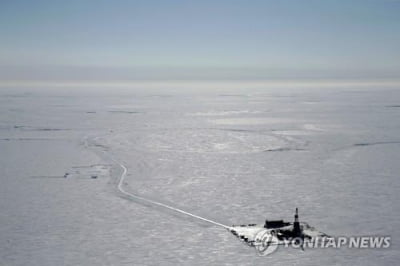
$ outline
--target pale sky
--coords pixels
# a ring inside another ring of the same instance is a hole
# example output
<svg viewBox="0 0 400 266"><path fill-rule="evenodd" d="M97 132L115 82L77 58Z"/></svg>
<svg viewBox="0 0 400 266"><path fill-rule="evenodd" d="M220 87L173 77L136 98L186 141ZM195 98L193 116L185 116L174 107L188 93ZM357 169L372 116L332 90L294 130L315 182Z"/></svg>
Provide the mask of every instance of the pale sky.
<svg viewBox="0 0 400 266"><path fill-rule="evenodd" d="M313 0L252 1L225 0L221 1L121 0L108 1L94 0L25 0L0 0L0 80L86 80L187 79L264 79L307 78L400 78L400 0Z"/></svg>

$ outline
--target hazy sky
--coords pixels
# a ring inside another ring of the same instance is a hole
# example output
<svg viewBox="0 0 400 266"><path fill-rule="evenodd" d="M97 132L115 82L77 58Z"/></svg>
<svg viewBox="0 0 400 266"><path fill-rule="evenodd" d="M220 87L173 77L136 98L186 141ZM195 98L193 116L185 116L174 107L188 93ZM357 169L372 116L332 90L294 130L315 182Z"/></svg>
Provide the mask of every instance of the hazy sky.
<svg viewBox="0 0 400 266"><path fill-rule="evenodd" d="M356 78L387 78L400 77L400 0L324 0L238 1L234 0L214 1L159 1L147 0L141 1L59 0L0 0L0 80L35 79L119 79L207 79L298 78L327 78L345 77Z"/></svg>

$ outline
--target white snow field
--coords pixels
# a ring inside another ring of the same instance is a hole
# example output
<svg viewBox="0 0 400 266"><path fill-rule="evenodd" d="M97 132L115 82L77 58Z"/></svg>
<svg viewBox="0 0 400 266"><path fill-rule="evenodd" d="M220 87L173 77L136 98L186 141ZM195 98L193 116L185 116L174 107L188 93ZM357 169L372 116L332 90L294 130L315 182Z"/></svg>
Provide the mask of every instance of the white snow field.
<svg viewBox="0 0 400 266"><path fill-rule="evenodd" d="M268 89L235 94L203 93L125 93L111 92L107 94L81 93L55 89L51 92L36 90L1 91L0 102L0 265L52 266L57 265L379 265L398 265L400 258L400 89L394 87L332 88L315 89ZM391 236L391 247L387 249L296 249L280 247L276 252L265 257L258 256L255 250L241 242L224 227L252 223L263 224L265 219L284 219L292 222L295 207L299 207L301 220L332 236Z"/></svg>

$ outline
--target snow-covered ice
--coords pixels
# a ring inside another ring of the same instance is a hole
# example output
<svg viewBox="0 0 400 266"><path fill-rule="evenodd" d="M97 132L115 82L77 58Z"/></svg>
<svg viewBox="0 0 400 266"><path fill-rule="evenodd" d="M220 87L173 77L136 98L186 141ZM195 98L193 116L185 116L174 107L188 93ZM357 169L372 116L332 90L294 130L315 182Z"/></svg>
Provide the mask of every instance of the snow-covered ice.
<svg viewBox="0 0 400 266"><path fill-rule="evenodd" d="M0 92L0 265L226 265L333 265L397 265L400 258L400 193L400 107L400 90L392 88L303 89L268 90L230 96L211 92L193 95L186 93L163 94L141 93L100 95L82 93L33 91ZM392 248L382 250L332 249L299 251L294 249L281 249L267 257L259 257L254 250L241 242L224 228L152 203L151 201L174 207L225 225L257 223L262 225L266 218L292 220L294 207L300 207L302 220L332 236L387 235L392 237ZM145 198L148 202L120 193L119 184L127 193ZM119 183L123 171L122 164L127 170L123 183Z"/></svg>

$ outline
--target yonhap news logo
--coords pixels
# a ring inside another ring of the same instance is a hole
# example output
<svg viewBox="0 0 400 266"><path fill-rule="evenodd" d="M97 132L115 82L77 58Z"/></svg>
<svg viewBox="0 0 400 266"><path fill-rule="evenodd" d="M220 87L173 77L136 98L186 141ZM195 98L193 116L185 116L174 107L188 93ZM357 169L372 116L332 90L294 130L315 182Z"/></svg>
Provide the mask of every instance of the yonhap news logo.
<svg viewBox="0 0 400 266"><path fill-rule="evenodd" d="M316 249L326 249L331 248L338 249L342 248L357 249L386 249L391 247L391 236L347 236L331 237L327 236L310 238L304 237L298 237L281 240L279 240L277 236L267 231L261 231L256 236L254 240L254 244L257 254L261 256L266 256L271 254L278 250L279 247L287 248L289 247L303 250L307 248Z"/></svg>

